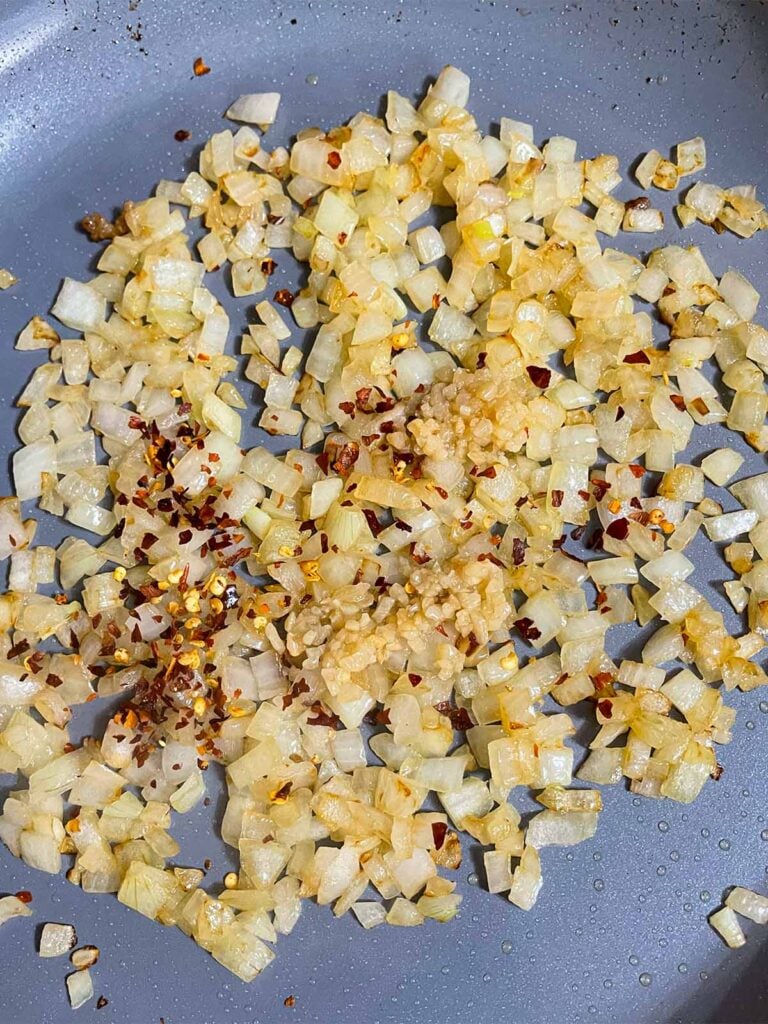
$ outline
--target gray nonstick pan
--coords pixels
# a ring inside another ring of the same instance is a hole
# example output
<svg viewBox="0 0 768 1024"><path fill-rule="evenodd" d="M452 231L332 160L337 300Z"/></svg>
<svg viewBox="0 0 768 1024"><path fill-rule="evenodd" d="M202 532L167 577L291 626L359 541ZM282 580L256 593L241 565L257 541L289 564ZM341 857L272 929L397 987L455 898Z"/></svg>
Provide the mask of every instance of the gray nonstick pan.
<svg viewBox="0 0 768 1024"><path fill-rule="evenodd" d="M282 92L281 117L268 138L283 144L299 126L338 124L362 108L376 113L388 87L415 97L446 62L472 75L471 108L483 129L503 115L534 122L539 139L558 133L578 139L580 154L617 153L626 168L637 155L702 133L708 144L706 179L725 185L755 183L762 198L768 190L768 7L755 0L547 3L538 0L348 3L282 0L0 0L0 267L11 267L21 282L0 296L2 493L10 493L6 458L15 449L15 398L35 363L35 353L14 353L13 338L33 314L47 310L63 275L83 276L97 251L74 226L85 213L147 195L159 178L180 178L191 166L198 144L222 126L222 113L240 93L273 89ZM363 931L350 915L334 920L329 909L309 905L292 935L280 941L274 965L249 986L238 981L175 929L162 929L106 896L87 895L63 879L31 871L0 848L0 894L31 891L35 916L0 931L0 1020L5 1024L159 1024L445 1024L449 1022L536 1024L742 1024L768 1021L768 935L753 927L745 948L730 952L705 922L728 886L739 883L764 892L768 881L768 693L732 694L739 713L732 744L719 750L724 775L691 806L637 799L621 786L608 789L597 837L574 848L545 851L545 889L529 915L482 890L479 854L468 846L458 884L464 896L460 919L447 926ZM45 921L73 922L80 940L102 949L93 980L109 1004L98 1010L95 999L72 1015L64 987L65 963L36 956L36 930ZM212 862L212 877L220 878L232 865L212 826L219 816L220 778L208 780L213 803L183 817L175 831L185 864ZM690 232L717 273L736 265L764 292L768 289L768 235L744 241L698 226ZM704 541L695 553L699 587L727 615L722 585L728 568ZM236 327L245 322L245 302L229 299L221 281L216 285ZM703 452L721 444L716 428L706 428L698 442ZM746 450L745 471L764 471L764 458ZM43 516L43 537L60 541L61 527ZM679 238L666 196L668 229L661 241ZM200 55L212 73L195 78L191 66ZM76 728L86 734L95 723L83 715ZM292 283L291 271L281 266L279 282Z"/></svg>

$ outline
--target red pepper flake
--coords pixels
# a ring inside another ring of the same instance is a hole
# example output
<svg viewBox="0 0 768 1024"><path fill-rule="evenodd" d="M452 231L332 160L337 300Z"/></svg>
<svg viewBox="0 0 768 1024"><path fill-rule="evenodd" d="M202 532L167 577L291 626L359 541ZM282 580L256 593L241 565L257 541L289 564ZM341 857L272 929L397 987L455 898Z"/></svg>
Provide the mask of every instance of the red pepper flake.
<svg viewBox="0 0 768 1024"><path fill-rule="evenodd" d="M129 428L132 429L139 430L145 437L149 437L149 431L147 425L143 419L136 415L131 415L128 422Z"/></svg>
<svg viewBox="0 0 768 1024"><path fill-rule="evenodd" d="M350 441L339 449L332 464L332 468L343 477L348 476L359 457L359 446L355 441Z"/></svg>
<svg viewBox="0 0 768 1024"><path fill-rule="evenodd" d="M612 684L614 680L614 676L609 672L597 672L591 679L596 688L601 691L605 691L611 688L609 692L613 693ZM607 596L603 590L597 597L601 597L605 600L607 600Z"/></svg>
<svg viewBox="0 0 768 1024"><path fill-rule="evenodd" d="M274 293L274 300L279 304L287 308L291 307L295 298L292 292L287 289L280 289Z"/></svg>
<svg viewBox="0 0 768 1024"><path fill-rule="evenodd" d="M307 719L307 725L318 725L332 728L338 730L342 728L342 723L340 718L333 713L326 711L320 702L316 702L311 705L311 710L315 717Z"/></svg>
<svg viewBox="0 0 768 1024"><path fill-rule="evenodd" d="M49 673L46 677L46 684L55 688L63 684L63 680L59 676L53 673Z"/></svg>
<svg viewBox="0 0 768 1024"><path fill-rule="evenodd" d="M349 401L345 401L340 403L339 404L339 409L347 415L352 416L355 410L355 404Z"/></svg>
<svg viewBox="0 0 768 1024"><path fill-rule="evenodd" d="M408 673L408 679L410 683L414 687L419 685L422 680L422 676L417 673Z"/></svg>
<svg viewBox="0 0 768 1024"><path fill-rule="evenodd" d="M634 477L638 479L642 478L645 473L645 468L637 464L630 463L628 466L629 471L631 472Z"/></svg>
<svg viewBox="0 0 768 1024"><path fill-rule="evenodd" d="M436 850L440 850L444 844L448 829L447 824L443 822L434 822L431 826L433 838L433 842Z"/></svg>
<svg viewBox="0 0 768 1024"><path fill-rule="evenodd" d="M612 719L612 701L604 699L597 702L597 707L600 713L605 719Z"/></svg>
<svg viewBox="0 0 768 1024"><path fill-rule="evenodd" d="M477 478L483 478L496 479L497 474L496 470L494 466L490 466L485 469L476 473Z"/></svg>
<svg viewBox="0 0 768 1024"><path fill-rule="evenodd" d="M669 398L673 405L681 412L686 410L686 405L685 400L682 395L670 394Z"/></svg>
<svg viewBox="0 0 768 1024"><path fill-rule="evenodd" d="M718 762L717 761L709 776L715 781L718 781L721 777L723 773L724 769L724 765Z"/></svg>
<svg viewBox="0 0 768 1024"><path fill-rule="evenodd" d="M605 531L609 537L621 541L627 538L629 531L629 521L625 518L621 517L614 520L606 527Z"/></svg>
<svg viewBox="0 0 768 1024"><path fill-rule="evenodd" d="M30 648L30 644L26 639L22 639L8 650L7 655L7 659L13 659L27 652Z"/></svg>
<svg viewBox="0 0 768 1024"><path fill-rule="evenodd" d="M24 904L28 904L32 902L33 898L32 893L28 890L19 890L15 895L18 900Z"/></svg>
<svg viewBox="0 0 768 1024"><path fill-rule="evenodd" d="M549 368L530 365L525 368L530 379L535 386L541 389L545 389L549 386L551 379L551 371Z"/></svg>
<svg viewBox="0 0 768 1024"><path fill-rule="evenodd" d="M344 246L347 240L348 236L347 232L342 231L338 233L337 238L338 243L340 246Z"/></svg>
<svg viewBox="0 0 768 1024"><path fill-rule="evenodd" d="M441 295L437 292L432 295L431 305L433 310L437 310L439 308L441 301Z"/></svg>
<svg viewBox="0 0 768 1024"><path fill-rule="evenodd" d="M272 797L272 801L275 802L286 801L291 792L293 784L292 781L287 781Z"/></svg>
<svg viewBox="0 0 768 1024"><path fill-rule="evenodd" d="M417 551L417 544L414 542L409 545L409 554L412 560L417 564L422 565L432 560L431 557L425 551Z"/></svg>
<svg viewBox="0 0 768 1024"><path fill-rule="evenodd" d="M363 412L368 412L371 410L366 407L373 389L372 387L367 386L358 389L356 392L356 397L355 404L358 409Z"/></svg>
<svg viewBox="0 0 768 1024"><path fill-rule="evenodd" d="M371 709L364 717L365 722L370 725L389 725L390 723L389 713L387 709Z"/></svg>
<svg viewBox="0 0 768 1024"><path fill-rule="evenodd" d="M376 516L372 509L363 509L363 513L366 519L369 528L374 537L376 537L381 533L384 528Z"/></svg>
<svg viewBox="0 0 768 1024"><path fill-rule="evenodd" d="M293 1008L296 1004L296 999L294 995L289 995L284 999L283 1003L285 1007L289 1008Z"/></svg>
<svg viewBox="0 0 768 1024"><path fill-rule="evenodd" d="M553 508L557 508L561 507L564 497L564 491L559 489L553 489L551 492L551 504Z"/></svg>
<svg viewBox="0 0 768 1024"><path fill-rule="evenodd" d="M335 170L341 165L341 155L337 150L332 150L327 157L327 162L328 166Z"/></svg>
<svg viewBox="0 0 768 1024"><path fill-rule="evenodd" d="M631 353L624 357L623 362L626 364L650 364L650 359L646 352L641 350Z"/></svg>
<svg viewBox="0 0 768 1024"><path fill-rule="evenodd" d="M454 707L447 701L443 701L433 706L439 713L449 718L454 729L458 731L466 731L473 727L474 723L469 715L467 709Z"/></svg>
<svg viewBox="0 0 768 1024"><path fill-rule="evenodd" d="M206 65L202 57L197 57L193 64L193 71L195 76L200 77L209 74L212 69Z"/></svg>
<svg viewBox="0 0 768 1024"><path fill-rule="evenodd" d="M541 637L541 633L539 629L535 627L532 620L527 617L522 617L513 623L524 640L536 640Z"/></svg>
<svg viewBox="0 0 768 1024"><path fill-rule="evenodd" d="M626 201L625 206L628 209L635 209L646 210L651 207L650 199L646 196L642 195Z"/></svg>
<svg viewBox="0 0 768 1024"><path fill-rule="evenodd" d="M187 141L190 137L191 133L187 130L179 129L174 134L174 139L178 142L182 142Z"/></svg>
<svg viewBox="0 0 768 1024"><path fill-rule="evenodd" d="M512 544L512 558L513 564L517 566L523 564L525 557L525 545L521 538L514 538Z"/></svg>
<svg viewBox="0 0 768 1024"><path fill-rule="evenodd" d="M488 353L486 351L482 351L478 353L476 365L476 369L481 369L485 367Z"/></svg>
<svg viewBox="0 0 768 1024"><path fill-rule="evenodd" d="M606 493L611 489L611 484L602 479L594 478L590 480L590 482L593 488L593 493L596 501L600 501L604 498Z"/></svg>
<svg viewBox="0 0 768 1024"><path fill-rule="evenodd" d="M96 1008L101 1009L107 1006L109 1002L107 998L102 995L98 999L96 1003Z"/></svg>
<svg viewBox="0 0 768 1024"><path fill-rule="evenodd" d="M619 422L625 415L625 411L622 406L618 406L616 412L615 418L615 422Z"/></svg>

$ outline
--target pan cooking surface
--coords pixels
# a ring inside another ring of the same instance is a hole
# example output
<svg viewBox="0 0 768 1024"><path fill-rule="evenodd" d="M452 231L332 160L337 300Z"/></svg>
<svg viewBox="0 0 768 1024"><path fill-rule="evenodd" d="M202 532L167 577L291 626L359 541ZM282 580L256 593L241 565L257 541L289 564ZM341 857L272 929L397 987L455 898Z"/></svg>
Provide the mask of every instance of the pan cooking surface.
<svg viewBox="0 0 768 1024"><path fill-rule="evenodd" d="M579 140L579 154L617 153L625 169L640 153L703 133L709 150L705 179L725 185L756 183L763 198L768 190L764 147L768 125L768 11L762 3L616 2L496 4L455 0L414 5L240 0L4 0L0 14L0 260L22 280L0 298L5 375L0 386L4 493L8 492L7 457L14 447L15 397L36 361L34 353L11 354L13 338L31 316L48 308L62 275L83 276L97 251L73 226L84 213L145 196L160 177L179 178L189 170L198 144L222 125L221 114L239 93L277 88L283 95L278 124L267 137L272 144L288 142L288 128L336 124L363 108L376 112L388 87L415 96L444 63L452 62L473 76L471 108L483 128L503 114L535 123L537 138L563 133ZM529 916L469 881L482 867L481 851L467 844L458 886L465 897L458 923L364 932L349 914L336 921L328 908L307 907L292 936L279 940L276 963L249 987L238 981L176 930L159 928L106 896L93 896L31 870L0 849L0 893L31 889L35 917L7 925L0 934L0 1019L17 1024L54 1024L71 1019L64 986L67 961L38 959L35 935L45 920L75 923L80 941L102 948L93 983L110 1005L97 1011L95 998L78 1012L77 1021L132 1024L247 1024L285 1020L301 1024L434 1024L449 1021L624 1024L767 1021L768 1005L763 978L768 937L753 925L746 948L730 953L705 922L729 884L739 883L765 892L768 847L768 785L764 764L768 717L758 709L766 694L757 691L729 698L740 710L732 744L719 750L724 776L691 807L638 800L619 786L607 790L597 838L570 851L549 848L544 854L545 888ZM653 194L667 213L668 231L651 245L686 237L701 245L716 274L734 264L766 292L766 236L743 242L696 225L685 237L673 225L671 194ZM232 865L211 827L220 816L219 779L208 778L212 804L179 819L180 863L214 862L209 877L218 881ZM698 584L721 611L728 608L720 585L728 568L704 542L697 552ZM245 322L245 303L228 300L222 281L213 284L239 329ZM700 454L722 443L715 427L700 440ZM42 518L42 542L61 539L55 524ZM195 79L191 64L202 55L211 74ZM761 471L765 460L752 454L741 475ZM192 133L187 143L173 140L179 129Z"/></svg>

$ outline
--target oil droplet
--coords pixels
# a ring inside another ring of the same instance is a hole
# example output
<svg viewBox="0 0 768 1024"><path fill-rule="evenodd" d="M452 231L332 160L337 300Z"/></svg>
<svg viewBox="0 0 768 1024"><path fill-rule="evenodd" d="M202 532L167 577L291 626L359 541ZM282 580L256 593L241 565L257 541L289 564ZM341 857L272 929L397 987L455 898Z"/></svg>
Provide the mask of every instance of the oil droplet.
<svg viewBox="0 0 768 1024"><path fill-rule="evenodd" d="M761 831L760 836L761 840L768 842L768 829L765 829Z"/></svg>
<svg viewBox="0 0 768 1024"><path fill-rule="evenodd" d="M728 851L731 846L730 842L726 839L721 839L718 843L719 848L724 851Z"/></svg>
<svg viewBox="0 0 768 1024"><path fill-rule="evenodd" d="M639 959L636 955L632 955L629 957L629 961L630 965L635 966L639 964Z"/></svg>
<svg viewBox="0 0 768 1024"><path fill-rule="evenodd" d="M636 798L633 798L632 802L634 806L640 806L641 801L638 797L634 797Z"/></svg>
<svg viewBox="0 0 768 1024"><path fill-rule="evenodd" d="M308 85L312 86L316 86L319 82L319 78L317 74L308 74L305 80Z"/></svg>
<svg viewBox="0 0 768 1024"><path fill-rule="evenodd" d="M479 881L478 875L473 872L468 875L467 880L468 884L473 885L478 885Z"/></svg>
<svg viewBox="0 0 768 1024"><path fill-rule="evenodd" d="M659 939L659 946L662 948L666 948L668 944L668 940L663 937Z"/></svg>
<svg viewBox="0 0 768 1024"><path fill-rule="evenodd" d="M573 861L574 857L573 853L569 851L566 855L565 859L570 862L571 861Z"/></svg>
<svg viewBox="0 0 768 1024"><path fill-rule="evenodd" d="M601 853L597 850L593 855L593 860L598 862L601 861L602 857Z"/></svg>
<svg viewBox="0 0 768 1024"><path fill-rule="evenodd" d="M742 797L746 797L745 798L750 796L750 792L749 789L746 789L742 790Z"/></svg>
<svg viewBox="0 0 768 1024"><path fill-rule="evenodd" d="M669 855L670 860L674 862L679 861L680 857L680 853L676 850L672 850Z"/></svg>
<svg viewBox="0 0 768 1024"><path fill-rule="evenodd" d="M441 968L441 973L444 975L448 975L450 972L450 967L447 965L443 965Z"/></svg>
<svg viewBox="0 0 768 1024"><path fill-rule="evenodd" d="M513 944L511 940L507 939L501 943L501 952L507 955L512 953L513 948Z"/></svg>
<svg viewBox="0 0 768 1024"><path fill-rule="evenodd" d="M642 986L647 987L651 985L652 981L652 977L649 973L645 972L639 976L639 982Z"/></svg>
<svg viewBox="0 0 768 1024"><path fill-rule="evenodd" d="M755 725L754 721L749 720L745 722L745 728L749 730L754 730L755 726Z"/></svg>
<svg viewBox="0 0 768 1024"><path fill-rule="evenodd" d="M647 898L644 894L640 894L638 897L638 902L643 903L647 902Z"/></svg>
<svg viewBox="0 0 768 1024"><path fill-rule="evenodd" d="M525 933L525 937L529 940L533 938L533 932L534 931L530 930Z"/></svg>
<svg viewBox="0 0 768 1024"><path fill-rule="evenodd" d="M758 706L760 712L768 714L768 701L761 701Z"/></svg>
<svg viewBox="0 0 768 1024"><path fill-rule="evenodd" d="M680 963L677 969L679 973L684 974L688 972L688 967L686 963Z"/></svg>
<svg viewBox="0 0 768 1024"><path fill-rule="evenodd" d="M600 892L604 891L605 887L605 882L601 879L595 879L593 883L593 887L595 891Z"/></svg>
<svg viewBox="0 0 768 1024"><path fill-rule="evenodd" d="M707 890L702 890L699 894L699 898L701 902L708 902L711 898L711 893Z"/></svg>
<svg viewBox="0 0 768 1024"><path fill-rule="evenodd" d="M579 927L578 926L575 930L575 934L580 937L583 933L583 928Z"/></svg>
<svg viewBox="0 0 768 1024"><path fill-rule="evenodd" d="M656 870L657 875L663 877L667 872L667 868L663 865L661 865L657 867L657 872Z"/></svg>
<svg viewBox="0 0 768 1024"><path fill-rule="evenodd" d="M668 822L664 821L659 821L657 825L659 832L665 833L669 830L669 826Z"/></svg>
<svg viewBox="0 0 768 1024"><path fill-rule="evenodd" d="M686 912L691 912L693 908L691 903L687 902L683 905L683 910Z"/></svg>
<svg viewBox="0 0 768 1024"><path fill-rule="evenodd" d="M605 979L603 983L604 988L609 990L613 987L613 983L611 979Z"/></svg>
<svg viewBox="0 0 768 1024"><path fill-rule="evenodd" d="M711 834L709 829L707 828L702 828L701 831L701 835L704 839L709 838L710 834Z"/></svg>
<svg viewBox="0 0 768 1024"><path fill-rule="evenodd" d="M470 920L474 923L478 923L480 919L479 915L475 914L473 914Z"/></svg>
<svg viewBox="0 0 768 1024"><path fill-rule="evenodd" d="M588 1012L593 1015L596 1015L598 1011L596 1006L591 1004L588 1008Z"/></svg>
<svg viewBox="0 0 768 1024"><path fill-rule="evenodd" d="M491 975L487 973L483 975L483 982L487 983L491 981Z"/></svg>
<svg viewBox="0 0 768 1024"><path fill-rule="evenodd" d="M705 971L701 971L699 975L700 979L700 980L704 981L708 980L708 973Z"/></svg>

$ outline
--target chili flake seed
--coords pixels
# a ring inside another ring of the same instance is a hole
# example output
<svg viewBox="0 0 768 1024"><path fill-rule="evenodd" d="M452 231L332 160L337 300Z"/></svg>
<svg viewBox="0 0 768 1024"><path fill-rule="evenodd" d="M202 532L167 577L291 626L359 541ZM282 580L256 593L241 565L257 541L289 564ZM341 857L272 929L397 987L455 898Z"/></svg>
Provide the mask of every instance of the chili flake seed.
<svg viewBox="0 0 768 1024"><path fill-rule="evenodd" d="M210 67L206 65L202 57L197 57L193 64L193 69L194 75L198 77L206 75L210 73L211 69Z"/></svg>

